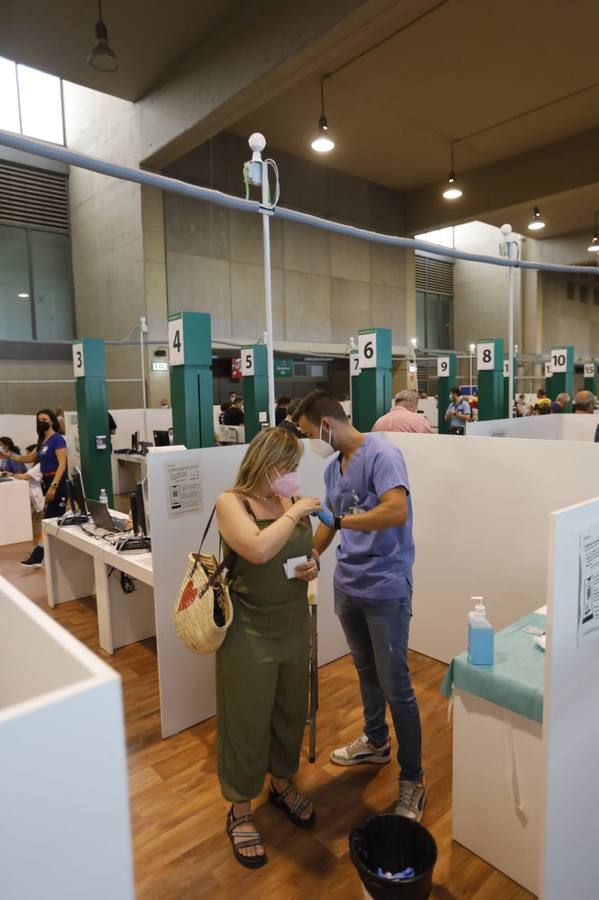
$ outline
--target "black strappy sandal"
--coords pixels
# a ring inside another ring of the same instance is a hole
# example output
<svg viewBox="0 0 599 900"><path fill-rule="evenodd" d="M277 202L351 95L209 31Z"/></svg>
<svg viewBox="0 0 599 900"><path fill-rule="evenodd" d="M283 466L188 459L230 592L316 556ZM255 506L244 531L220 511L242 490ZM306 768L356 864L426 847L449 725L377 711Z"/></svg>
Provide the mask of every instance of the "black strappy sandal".
<svg viewBox="0 0 599 900"><path fill-rule="evenodd" d="M268 800L272 805L282 810L298 828L310 828L315 824L316 814L313 808L311 816L307 819L302 819L301 814L307 807L311 801L301 795L290 781L284 791L278 792L271 779ZM284 800L291 791L295 792L296 796L290 807Z"/></svg>
<svg viewBox="0 0 599 900"><path fill-rule="evenodd" d="M239 851L245 848L256 846L264 846L262 839L257 831L248 832L240 831L235 831L236 827L243 824L250 823L254 824L254 815L248 814L235 819L234 814L234 806L231 807L227 815L226 831L230 839L235 859L243 866L250 869L257 869L265 865L268 861L266 852L262 855L251 857L241 853ZM236 843L235 838L242 838L244 839Z"/></svg>

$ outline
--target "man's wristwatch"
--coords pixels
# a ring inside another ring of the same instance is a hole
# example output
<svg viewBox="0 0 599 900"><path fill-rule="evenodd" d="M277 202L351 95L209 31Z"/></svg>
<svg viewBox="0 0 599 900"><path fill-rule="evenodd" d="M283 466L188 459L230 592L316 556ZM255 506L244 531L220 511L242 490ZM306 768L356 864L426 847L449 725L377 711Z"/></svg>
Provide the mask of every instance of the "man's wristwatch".
<svg viewBox="0 0 599 900"><path fill-rule="evenodd" d="M341 529L342 515L336 514L334 517L334 529L338 531L339 530Z"/></svg>

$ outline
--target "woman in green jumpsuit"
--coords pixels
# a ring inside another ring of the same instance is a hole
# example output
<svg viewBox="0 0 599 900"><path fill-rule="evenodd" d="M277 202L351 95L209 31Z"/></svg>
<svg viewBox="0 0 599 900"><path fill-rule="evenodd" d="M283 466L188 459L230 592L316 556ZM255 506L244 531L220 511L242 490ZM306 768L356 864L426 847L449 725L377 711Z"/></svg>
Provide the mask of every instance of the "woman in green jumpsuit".
<svg viewBox="0 0 599 900"><path fill-rule="evenodd" d="M273 775L268 798L300 827L313 825L315 814L309 801L297 792L290 779L297 772L307 709L309 650L309 613L307 601L307 583L318 575L318 560L313 550L312 531L307 515L321 507L318 498L299 498L297 469L304 446L286 429L273 428L262 431L251 443L242 462L235 486L217 501L218 522L226 552L233 550L236 555L230 582L234 611L233 621L216 659L218 773L224 797L232 803L227 820L227 829L236 859L246 867L256 868L266 863L266 854L251 813L251 801L260 794L266 773ZM307 558L288 579L284 566L287 560L299 557Z"/></svg>

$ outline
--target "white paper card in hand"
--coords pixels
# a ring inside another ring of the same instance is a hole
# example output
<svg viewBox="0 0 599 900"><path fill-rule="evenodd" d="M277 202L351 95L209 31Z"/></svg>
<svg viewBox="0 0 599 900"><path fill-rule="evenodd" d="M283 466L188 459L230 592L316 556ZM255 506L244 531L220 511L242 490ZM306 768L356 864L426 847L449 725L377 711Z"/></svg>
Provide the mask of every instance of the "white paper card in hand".
<svg viewBox="0 0 599 900"><path fill-rule="evenodd" d="M304 555L289 559L285 562L284 566L287 578L291 579L295 577L295 572L296 568L306 563L307 561L307 557L308 556Z"/></svg>

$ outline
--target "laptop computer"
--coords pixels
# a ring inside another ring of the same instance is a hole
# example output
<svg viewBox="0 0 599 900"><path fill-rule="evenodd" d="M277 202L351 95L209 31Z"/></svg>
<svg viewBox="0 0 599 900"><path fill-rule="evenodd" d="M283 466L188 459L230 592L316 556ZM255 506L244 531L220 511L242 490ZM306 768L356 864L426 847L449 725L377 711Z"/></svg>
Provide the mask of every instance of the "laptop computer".
<svg viewBox="0 0 599 900"><path fill-rule="evenodd" d="M125 524L126 520L120 518L112 517L105 503L88 498L86 498L87 506L94 523L98 527L110 532L116 533L125 532Z"/></svg>

